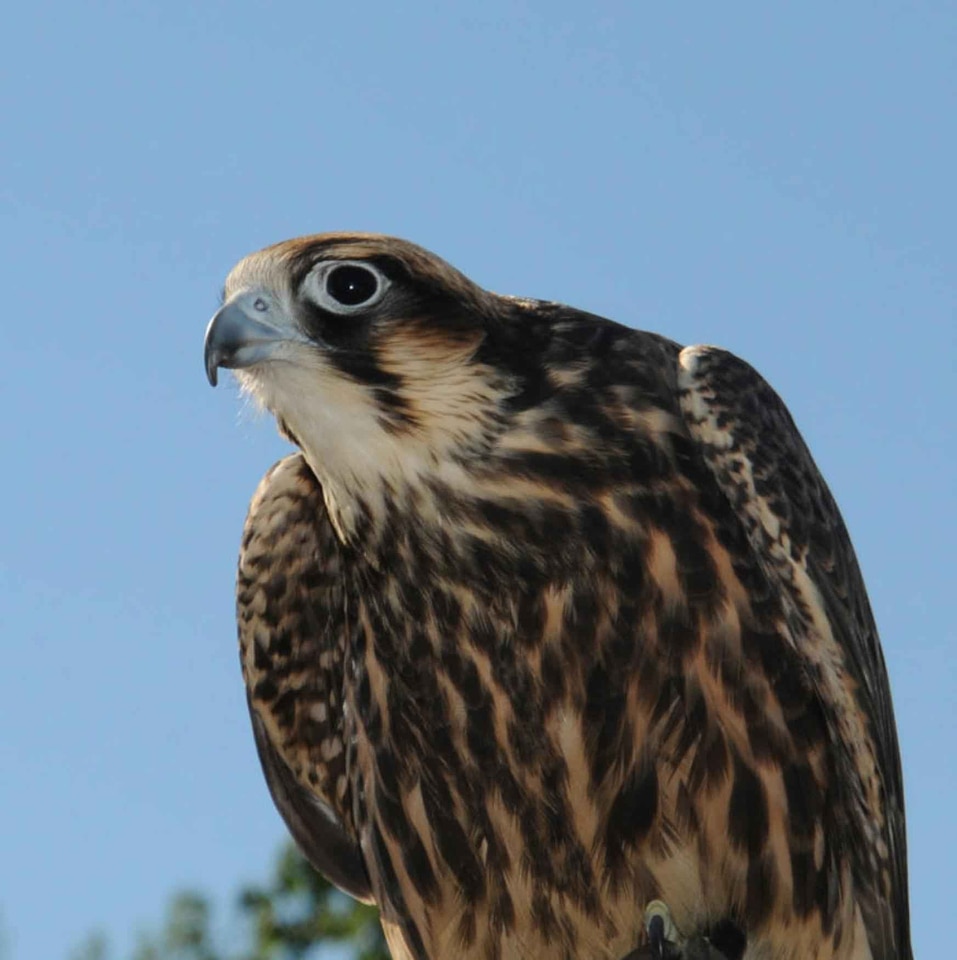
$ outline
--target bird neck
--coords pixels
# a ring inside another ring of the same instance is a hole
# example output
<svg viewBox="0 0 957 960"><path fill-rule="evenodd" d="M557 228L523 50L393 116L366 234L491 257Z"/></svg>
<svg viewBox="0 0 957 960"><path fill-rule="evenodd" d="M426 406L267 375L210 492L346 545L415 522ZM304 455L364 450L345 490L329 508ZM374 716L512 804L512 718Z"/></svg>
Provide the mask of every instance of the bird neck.
<svg viewBox="0 0 957 960"><path fill-rule="evenodd" d="M322 455L314 454L304 445L304 456L322 486L326 508L340 541L373 560L390 538L390 528L399 519L422 530L443 525L447 519L448 490L458 490L464 494L471 482L468 469L453 459L436 460L404 443L379 443L366 446L349 442L350 459L346 462L336 457L326 444ZM356 450L364 450L361 457L356 456Z"/></svg>

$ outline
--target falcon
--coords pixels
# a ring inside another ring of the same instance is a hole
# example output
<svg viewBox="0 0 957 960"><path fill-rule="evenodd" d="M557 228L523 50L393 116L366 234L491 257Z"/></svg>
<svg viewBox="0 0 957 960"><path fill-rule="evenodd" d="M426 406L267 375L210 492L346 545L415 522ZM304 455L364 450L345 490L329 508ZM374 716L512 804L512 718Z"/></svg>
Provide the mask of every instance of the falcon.
<svg viewBox="0 0 957 960"><path fill-rule="evenodd" d="M270 468L253 497L242 538L237 594L239 644L256 745L272 797L296 841L317 870L353 897L377 904L393 957L421 960L619 960L625 956L748 960L910 960L902 777L889 687L875 623L852 547L836 504L781 399L752 367L721 348L678 344L557 303L493 294L416 244L378 235L332 232L283 242L246 257L232 271L204 342L207 378L228 367L299 450Z"/></svg>

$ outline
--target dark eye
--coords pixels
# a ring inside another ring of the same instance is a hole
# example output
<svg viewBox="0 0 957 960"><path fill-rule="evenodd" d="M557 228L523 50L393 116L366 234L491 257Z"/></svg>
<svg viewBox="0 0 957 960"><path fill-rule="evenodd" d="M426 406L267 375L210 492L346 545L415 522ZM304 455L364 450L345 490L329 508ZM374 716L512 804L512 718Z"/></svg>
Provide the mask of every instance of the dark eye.
<svg viewBox="0 0 957 960"><path fill-rule="evenodd" d="M329 295L339 303L345 306L358 306L373 298L377 292L379 286L377 276L370 270L364 267L353 265L343 265L336 267L329 272L326 278L326 289Z"/></svg>
<svg viewBox="0 0 957 960"><path fill-rule="evenodd" d="M390 281L374 264L357 261L328 261L318 264L306 281L303 292L320 307L330 312L342 315L362 312L381 300L390 285Z"/></svg>

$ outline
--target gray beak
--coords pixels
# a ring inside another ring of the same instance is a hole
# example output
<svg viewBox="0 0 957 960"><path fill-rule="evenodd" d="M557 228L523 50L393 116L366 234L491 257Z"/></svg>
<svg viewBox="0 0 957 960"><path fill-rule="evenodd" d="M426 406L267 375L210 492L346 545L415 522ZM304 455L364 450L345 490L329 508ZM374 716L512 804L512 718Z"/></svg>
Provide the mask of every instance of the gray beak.
<svg viewBox="0 0 957 960"><path fill-rule="evenodd" d="M214 316L206 329L204 358L206 374L211 385L216 387L219 367L235 369L249 367L268 359L273 355L278 344L290 338L288 332L283 332L265 320L256 316L256 303L262 304L263 300L252 295L241 295L223 306Z"/></svg>

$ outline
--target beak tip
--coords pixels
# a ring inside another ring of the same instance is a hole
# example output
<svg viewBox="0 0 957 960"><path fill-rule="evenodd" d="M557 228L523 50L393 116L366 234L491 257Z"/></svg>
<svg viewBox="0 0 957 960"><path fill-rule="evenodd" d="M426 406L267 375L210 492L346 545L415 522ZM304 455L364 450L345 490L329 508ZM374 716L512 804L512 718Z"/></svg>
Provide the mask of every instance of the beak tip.
<svg viewBox="0 0 957 960"><path fill-rule="evenodd" d="M207 342L206 349L204 355L204 362L206 377L212 387L216 387L218 383L218 368L222 358L219 351Z"/></svg>

